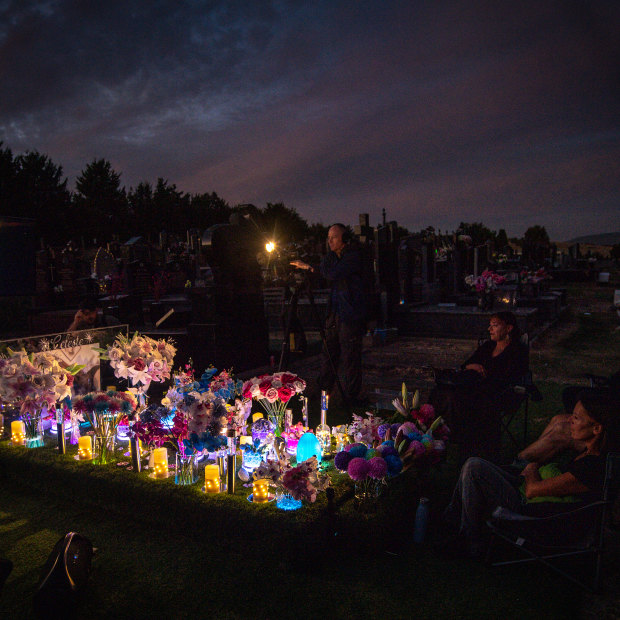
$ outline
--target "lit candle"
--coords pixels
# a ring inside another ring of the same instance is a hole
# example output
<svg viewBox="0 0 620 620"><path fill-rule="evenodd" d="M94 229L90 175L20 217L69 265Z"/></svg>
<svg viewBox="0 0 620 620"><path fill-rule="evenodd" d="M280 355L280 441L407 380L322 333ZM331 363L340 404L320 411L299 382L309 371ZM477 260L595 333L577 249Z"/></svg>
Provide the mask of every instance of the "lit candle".
<svg viewBox="0 0 620 620"><path fill-rule="evenodd" d="M168 461L167 448L161 447L159 448L155 448L153 452L153 469L154 477L159 478L164 478L168 476Z"/></svg>
<svg viewBox="0 0 620 620"><path fill-rule="evenodd" d="M79 460L88 460L92 459L92 436L88 435L78 437L78 456Z"/></svg>
<svg viewBox="0 0 620 620"><path fill-rule="evenodd" d="M240 445L252 445L252 438L251 436L241 435L240 438Z"/></svg>
<svg viewBox="0 0 620 620"><path fill-rule="evenodd" d="M24 422L20 420L16 420L11 422L11 440L14 445L25 445L25 426Z"/></svg>
<svg viewBox="0 0 620 620"><path fill-rule="evenodd" d="M261 479L253 482L253 495L252 500L256 503L266 503L269 499L269 479Z"/></svg>
<svg viewBox="0 0 620 620"><path fill-rule="evenodd" d="M209 464L205 466L205 493L220 493L220 479L219 466L216 464Z"/></svg>
<svg viewBox="0 0 620 620"><path fill-rule="evenodd" d="M255 422L260 419L264 417L262 413L258 412L254 414L253 414L252 418L253 422Z"/></svg>

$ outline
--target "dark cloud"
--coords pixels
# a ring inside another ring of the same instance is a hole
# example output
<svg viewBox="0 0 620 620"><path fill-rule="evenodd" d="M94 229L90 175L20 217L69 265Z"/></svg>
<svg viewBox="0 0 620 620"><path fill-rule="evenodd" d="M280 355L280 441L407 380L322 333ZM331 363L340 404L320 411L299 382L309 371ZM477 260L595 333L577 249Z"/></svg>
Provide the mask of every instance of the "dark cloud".
<svg viewBox="0 0 620 620"><path fill-rule="evenodd" d="M461 221L476 221L517 234L540 222L556 239L617 228L617 207L620 194L618 96L619 8L603 0L589 2L397 1L386 3L326 0L312 2L134 1L104 3L53 1L0 3L0 71L4 91L0 106L0 138L16 152L37 149L62 164L71 181L92 158L109 158L127 186L162 176L189 192L216 191L231 203L283 201L311 221L355 220L360 211L370 212L376 221L385 206L389 217L415 229L430 225L451 230Z"/></svg>

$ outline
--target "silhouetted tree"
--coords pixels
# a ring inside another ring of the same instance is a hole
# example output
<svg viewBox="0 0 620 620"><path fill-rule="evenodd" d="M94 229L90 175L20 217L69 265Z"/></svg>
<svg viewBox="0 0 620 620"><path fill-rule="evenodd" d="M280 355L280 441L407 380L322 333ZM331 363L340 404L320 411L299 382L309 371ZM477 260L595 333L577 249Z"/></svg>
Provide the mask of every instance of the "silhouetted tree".
<svg viewBox="0 0 620 620"><path fill-rule="evenodd" d="M527 229L523 238L523 246L522 255L524 260L537 264L541 264L548 256L550 245L550 239L544 226L536 225Z"/></svg>
<svg viewBox="0 0 620 620"><path fill-rule="evenodd" d="M263 224L265 228L265 232L280 243L285 243L295 241L300 241L307 236L309 228L307 223L297 212L294 208L288 208L282 203L268 203L262 212Z"/></svg>
<svg viewBox="0 0 620 620"><path fill-rule="evenodd" d="M94 239L99 243L110 240L115 233L124 239L135 233L135 228L129 231L127 217L127 198L124 188L120 188L120 174L113 170L109 161L99 159L89 163L76 180L76 191L74 195L74 219L77 225L82 222L81 230L89 243ZM131 227L136 226L132 221Z"/></svg>
<svg viewBox="0 0 620 620"><path fill-rule="evenodd" d="M478 246L490 241L494 244L496 240L496 233L488 228L480 222L474 223L467 223L461 222L459 225L459 233L467 235L471 237L474 246Z"/></svg>
<svg viewBox="0 0 620 620"><path fill-rule="evenodd" d="M70 202L70 193L67 189L67 178L63 178L63 171L61 166L55 165L49 157L34 151L20 155L14 159L15 171L14 200L19 215L35 219L37 223L37 233L48 242L53 243L65 241L70 237L69 222L67 218Z"/></svg>

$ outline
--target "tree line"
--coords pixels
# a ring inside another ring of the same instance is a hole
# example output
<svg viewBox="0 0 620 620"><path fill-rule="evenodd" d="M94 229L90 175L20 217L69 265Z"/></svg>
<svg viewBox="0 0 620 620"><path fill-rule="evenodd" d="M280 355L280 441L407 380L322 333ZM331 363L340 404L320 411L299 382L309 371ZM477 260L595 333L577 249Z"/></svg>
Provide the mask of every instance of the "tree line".
<svg viewBox="0 0 620 620"><path fill-rule="evenodd" d="M325 239L327 228L321 223L310 224L294 210L281 203L269 203L263 208L247 205L230 205L215 192L190 194L178 190L176 185L160 177L155 184L145 181L127 190L121 184L120 176L106 159L95 159L86 165L77 178L73 192L68 189L62 166L56 164L46 155L33 150L16 156L0 142L0 215L35 219L37 235L49 245L60 245L72 240L83 240L86 245L101 244L116 239L123 242L131 237L140 235L155 242L161 231L183 235L190 229L203 230L215 224L227 222L233 212L243 209L264 233L273 234L280 242L299 241L309 236ZM492 231L481 223L460 223L458 232L470 236L475 246L490 241L498 251L508 245L509 240L504 230ZM525 248L550 246L549 236L543 226L533 226L528 229L522 239L509 239Z"/></svg>

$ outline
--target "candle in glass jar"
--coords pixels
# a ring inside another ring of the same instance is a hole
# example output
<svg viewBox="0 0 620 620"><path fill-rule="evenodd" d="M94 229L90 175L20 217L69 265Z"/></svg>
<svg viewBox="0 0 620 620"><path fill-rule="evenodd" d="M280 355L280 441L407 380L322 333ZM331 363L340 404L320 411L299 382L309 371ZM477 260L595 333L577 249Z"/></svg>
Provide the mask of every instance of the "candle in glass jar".
<svg viewBox="0 0 620 620"><path fill-rule="evenodd" d="M205 492L210 493L220 493L220 477L219 466L216 464L210 464L205 466Z"/></svg>
<svg viewBox="0 0 620 620"><path fill-rule="evenodd" d="M11 421L11 440L14 445L24 445L25 441L25 425L23 421L19 420Z"/></svg>
<svg viewBox="0 0 620 620"><path fill-rule="evenodd" d="M266 503L269 499L269 480L265 479L261 479L253 482L253 492L252 501L256 503Z"/></svg>
<svg viewBox="0 0 620 620"><path fill-rule="evenodd" d="M92 436L88 435L78 437L78 458L81 460L88 460L92 459Z"/></svg>
<svg viewBox="0 0 620 620"><path fill-rule="evenodd" d="M168 476L168 461L167 448L162 447L158 448L155 448L153 452L153 472L155 477L159 478L163 478Z"/></svg>

